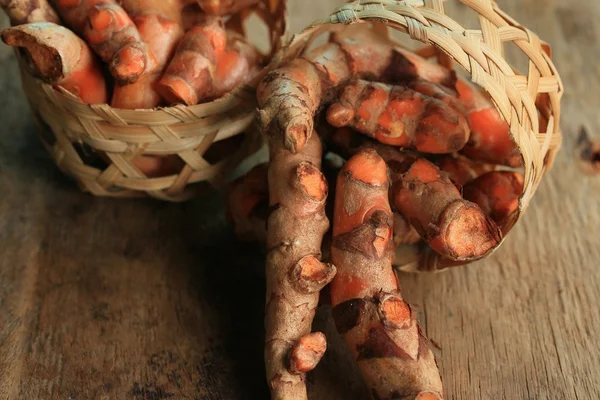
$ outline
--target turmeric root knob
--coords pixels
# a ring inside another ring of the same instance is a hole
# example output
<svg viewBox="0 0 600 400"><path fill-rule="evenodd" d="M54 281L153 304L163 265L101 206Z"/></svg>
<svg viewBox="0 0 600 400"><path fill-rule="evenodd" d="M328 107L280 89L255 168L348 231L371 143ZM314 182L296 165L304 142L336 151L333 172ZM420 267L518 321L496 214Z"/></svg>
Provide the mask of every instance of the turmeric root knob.
<svg viewBox="0 0 600 400"><path fill-rule="evenodd" d="M305 293L317 293L332 280L336 272L335 266L331 264L322 262L312 254L299 260L295 267L291 272L291 280L298 290Z"/></svg>
<svg viewBox="0 0 600 400"><path fill-rule="evenodd" d="M325 335L320 332L316 332L304 336L298 341L291 351L289 363L290 363L289 370L294 374L300 374L309 372L315 368L325 353L327 345Z"/></svg>

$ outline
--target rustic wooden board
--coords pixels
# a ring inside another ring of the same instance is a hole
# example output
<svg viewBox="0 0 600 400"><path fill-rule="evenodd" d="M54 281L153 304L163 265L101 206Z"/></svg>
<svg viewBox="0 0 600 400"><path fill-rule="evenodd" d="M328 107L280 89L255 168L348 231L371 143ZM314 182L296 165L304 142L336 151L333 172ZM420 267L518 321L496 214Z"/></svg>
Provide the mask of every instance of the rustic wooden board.
<svg viewBox="0 0 600 400"><path fill-rule="evenodd" d="M55 169L36 137L36 129L21 91L13 52L0 45L0 360L0 399L267 399L262 363L263 255L252 246L236 243L225 224L219 194L184 204L167 204L149 200L118 200L94 198L81 193ZM600 178L584 177L576 168L571 155L577 133L585 125L592 134L599 131L600 30L594 22L600 20L600 5L597 1L499 0L505 9L553 44L556 62L566 86L563 117L564 149L520 224L511 233L504 246L489 259L445 273L433 275L401 276L406 297L417 306L428 335L441 347L437 353L449 399L600 399L600 307ZM323 308L315 324L331 333L331 347L325 360L310 377L310 396L315 399L362 399L366 396L351 364L332 331L327 309ZM311 2L291 1L292 31L296 31L342 1L324 0ZM458 19L466 18L464 6L453 10ZM0 26L8 26L4 16Z"/></svg>

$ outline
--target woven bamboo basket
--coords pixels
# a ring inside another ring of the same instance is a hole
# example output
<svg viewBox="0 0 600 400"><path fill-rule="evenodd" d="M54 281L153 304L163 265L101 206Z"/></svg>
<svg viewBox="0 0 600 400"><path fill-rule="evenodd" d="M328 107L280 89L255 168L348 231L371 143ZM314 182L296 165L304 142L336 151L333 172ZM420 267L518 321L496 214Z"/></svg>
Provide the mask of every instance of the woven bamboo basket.
<svg viewBox="0 0 600 400"><path fill-rule="evenodd" d="M315 22L300 33L292 37L289 43L273 60L273 64L282 64L297 57L321 36L336 29L342 29L345 24L369 23L379 32L403 47L408 44L391 37L394 30L407 34L412 45L420 42L421 47L416 50L417 54L457 70L457 74L468 73L472 81L488 92L501 115L510 124L510 133L522 155L525 181L523 193L519 200L518 210L500 227L504 238L526 210L542 178L550 169L561 146L561 133L559 128L560 110L560 101L563 91L562 82L551 60L551 48L534 33L521 25L501 10L496 2L489 0L358 0L342 6L326 18ZM438 271L447 267L466 263L452 262L439 256L427 246L411 246L398 251L396 265L406 271ZM452 2L459 3L471 8L478 17L478 29L466 28L445 13L445 6ZM505 58L505 45L513 42L527 58L527 72L521 73ZM490 250L487 256L497 249L501 244Z"/></svg>
<svg viewBox="0 0 600 400"><path fill-rule="evenodd" d="M42 125L41 134L42 141L61 171L75 180L83 191L99 196L126 197L148 196L167 201L184 201L211 187L220 187L239 163L258 149L262 143L260 135L252 126L253 115L256 108L255 89L266 70L251 82L212 102L189 106L178 106L148 110L127 110L113 108L106 104L86 105L65 90L44 83L32 76L24 58L17 51L23 88L36 119ZM266 0L255 7L244 10L229 19L228 27L239 30L252 42L252 38L244 28L246 22L254 15L266 28L270 48L266 55L268 60L283 46L287 28L285 0ZM185 164L179 173L165 177L148 178L134 165L133 160L140 155L168 156L177 154ZM227 139L234 142L234 148L219 149L220 156L217 161L207 157L207 152Z"/></svg>

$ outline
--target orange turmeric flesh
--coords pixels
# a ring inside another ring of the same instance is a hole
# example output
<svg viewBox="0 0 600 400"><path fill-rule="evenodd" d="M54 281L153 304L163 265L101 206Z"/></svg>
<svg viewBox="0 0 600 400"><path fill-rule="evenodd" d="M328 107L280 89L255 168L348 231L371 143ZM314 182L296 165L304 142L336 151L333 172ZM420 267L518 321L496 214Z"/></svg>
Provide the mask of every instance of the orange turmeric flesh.
<svg viewBox="0 0 600 400"><path fill-rule="evenodd" d="M472 159L493 164L501 164L513 167L519 167L522 163L522 157L516 145L510 136L508 123L502 118L489 97L480 89L461 79L456 85L460 98L465 105L471 131L471 137L461 152Z"/></svg>
<svg viewBox="0 0 600 400"><path fill-rule="evenodd" d="M507 171L493 171L483 175L468 184L464 188L464 198L478 204L484 212L492 218L496 223L501 224L518 209L518 202L519 198L523 192L524 184L524 179L523 175L517 172Z"/></svg>
<svg viewBox="0 0 600 400"><path fill-rule="evenodd" d="M395 86L358 80L351 82L344 87L338 100L331 105L327 112L327 121L334 127L348 126L383 143L397 146L413 148L421 152L430 153L449 153L458 151L464 146L469 137L468 123L460 113L443 102L432 97L427 97L404 86Z"/></svg>
<svg viewBox="0 0 600 400"><path fill-rule="evenodd" d="M453 182L457 185L462 186L482 175L493 170L494 166L492 165L474 161L466 157L447 155L436 161L436 165L440 168L441 171L445 172L452 182Z"/></svg>
<svg viewBox="0 0 600 400"><path fill-rule="evenodd" d="M434 357L426 339L421 332L412 309L402 298L392 266L393 254L393 219L388 197L389 184L386 163L373 149L359 151L345 164L338 177L334 215L332 261L339 269L330 286L333 315L338 332L342 335L357 363L363 378L376 399L415 399L429 394L442 398L442 384Z"/></svg>

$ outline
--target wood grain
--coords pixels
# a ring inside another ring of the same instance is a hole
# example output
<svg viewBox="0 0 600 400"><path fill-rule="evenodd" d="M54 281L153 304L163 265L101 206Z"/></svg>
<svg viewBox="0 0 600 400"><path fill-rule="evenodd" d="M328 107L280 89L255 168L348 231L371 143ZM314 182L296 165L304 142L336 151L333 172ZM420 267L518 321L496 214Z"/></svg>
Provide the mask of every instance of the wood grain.
<svg viewBox="0 0 600 400"><path fill-rule="evenodd" d="M0 45L0 260L0 399L267 399L262 363L263 255L258 249L235 242L224 221L219 193L184 204L165 204L150 200L116 200L95 198L81 193L55 169L36 137L37 130L21 91L13 52ZM564 148L525 215L498 252L482 262L436 275L402 275L403 294L418 307L428 335L439 345L438 355L448 399L600 399L600 306L600 178L585 177L576 168L572 153L578 131L583 125L593 134L600 131L599 103L600 57L600 2L579 0L498 0L505 9L553 45L554 57L567 89L563 102ZM336 336L325 306L314 324L328 333L331 347L324 361L309 378L311 399L364 399L366 395L353 366ZM291 1L292 32L324 14L342 1L322 0L311 3ZM458 20L469 18L465 6L451 10ZM8 26L3 15L0 26Z"/></svg>

